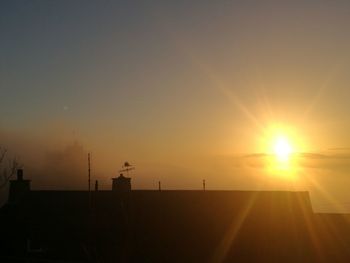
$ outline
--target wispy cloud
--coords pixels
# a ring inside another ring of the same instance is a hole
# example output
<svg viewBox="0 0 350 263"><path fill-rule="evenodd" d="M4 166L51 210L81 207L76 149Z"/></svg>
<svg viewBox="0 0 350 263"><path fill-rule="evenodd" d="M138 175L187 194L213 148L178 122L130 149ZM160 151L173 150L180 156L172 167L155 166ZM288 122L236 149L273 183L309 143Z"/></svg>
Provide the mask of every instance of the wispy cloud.
<svg viewBox="0 0 350 263"><path fill-rule="evenodd" d="M304 152L296 153L291 156L293 162L301 168L328 169L333 169L340 170L348 169L350 172L350 148L341 148L341 153L336 150L336 152L333 150L329 150L325 152ZM247 154L243 154L230 157L232 162L236 167L247 168L263 168L271 164L271 163L275 157L273 154L263 153L251 153Z"/></svg>

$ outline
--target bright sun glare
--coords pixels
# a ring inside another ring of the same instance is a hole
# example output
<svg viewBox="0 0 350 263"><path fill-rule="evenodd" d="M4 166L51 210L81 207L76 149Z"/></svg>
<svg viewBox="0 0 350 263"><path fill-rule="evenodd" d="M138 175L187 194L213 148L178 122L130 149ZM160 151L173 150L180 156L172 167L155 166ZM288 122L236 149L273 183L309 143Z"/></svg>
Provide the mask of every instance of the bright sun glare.
<svg viewBox="0 0 350 263"><path fill-rule="evenodd" d="M292 152L292 148L287 138L281 136L277 138L274 143L274 152L276 156L279 161L288 161L289 157Z"/></svg>
<svg viewBox="0 0 350 263"><path fill-rule="evenodd" d="M264 159L266 167L266 171L270 174L279 176L283 175L284 178L295 179L297 178L297 174L301 171L301 169L299 164L298 153L305 150L305 142L302 137L300 133L293 127L279 124L274 124L276 125L267 126L261 138L261 151L267 154Z"/></svg>

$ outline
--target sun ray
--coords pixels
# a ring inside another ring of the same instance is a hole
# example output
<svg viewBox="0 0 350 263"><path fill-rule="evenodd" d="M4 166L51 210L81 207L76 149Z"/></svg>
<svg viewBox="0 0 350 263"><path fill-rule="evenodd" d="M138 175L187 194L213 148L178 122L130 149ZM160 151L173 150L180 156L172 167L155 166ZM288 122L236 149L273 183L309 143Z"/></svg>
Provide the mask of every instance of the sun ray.
<svg viewBox="0 0 350 263"><path fill-rule="evenodd" d="M258 193L256 192L250 196L246 203L242 208L237 216L232 222L227 231L225 235L217 247L214 252L213 257L211 262L224 262L232 244L240 230L253 206L256 200Z"/></svg>

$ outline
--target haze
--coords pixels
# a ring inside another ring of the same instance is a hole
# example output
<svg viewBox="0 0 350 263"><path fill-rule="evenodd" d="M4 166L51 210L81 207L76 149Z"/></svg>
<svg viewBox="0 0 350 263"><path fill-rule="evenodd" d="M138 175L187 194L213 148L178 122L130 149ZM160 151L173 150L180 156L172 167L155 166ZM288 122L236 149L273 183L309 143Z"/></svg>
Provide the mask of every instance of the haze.
<svg viewBox="0 0 350 263"><path fill-rule="evenodd" d="M107 189L110 185L110 178L116 175L122 163L126 160L137 166L132 178L134 188L151 189L156 188L159 180L166 189L200 189L202 179L206 179L208 189L304 189L310 191L316 209L331 211L348 211L350 196L345 186L349 184L350 156L350 122L348 100L350 96L349 55L350 4L345 1L230 1L139 1L2 1L0 5L0 103L0 143L21 157L26 175L32 179L35 189L86 189L86 161L87 151L93 155L93 176ZM296 176L289 178L270 173L265 161L270 151L262 140L269 129L276 126L291 132L293 140L297 140L298 167Z"/></svg>

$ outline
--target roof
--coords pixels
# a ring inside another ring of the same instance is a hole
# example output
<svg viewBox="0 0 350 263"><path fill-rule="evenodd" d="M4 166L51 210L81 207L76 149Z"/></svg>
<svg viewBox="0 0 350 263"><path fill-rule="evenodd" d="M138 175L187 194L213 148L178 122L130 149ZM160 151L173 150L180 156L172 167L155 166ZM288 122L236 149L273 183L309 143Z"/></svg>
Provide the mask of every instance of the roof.
<svg viewBox="0 0 350 263"><path fill-rule="evenodd" d="M129 181L132 179L128 177L126 177L122 174L121 173L119 177L112 178L112 180L125 180Z"/></svg>
<svg viewBox="0 0 350 263"><path fill-rule="evenodd" d="M106 258L106 262L120 261L135 262L143 261L154 262L198 262L232 260L242 261L277 262L283 261L296 262L317 262L320 256L327 259L334 257L350 259L350 253L345 245L350 243L350 230L347 216L321 215L313 214L308 192L267 191L152 191L134 190L123 195L110 191L101 191L89 193L85 191L32 191L18 207L8 206L0 210L0 220L4 220L7 214L13 229L14 217L18 219L16 225L23 225L22 230L47 246L47 255L53 258L62 257L70 259L86 259L87 255L82 249L82 244L87 244L87 240L93 240L94 251L100 256ZM0 233L0 239L7 234ZM315 238L319 244L315 244Z"/></svg>

